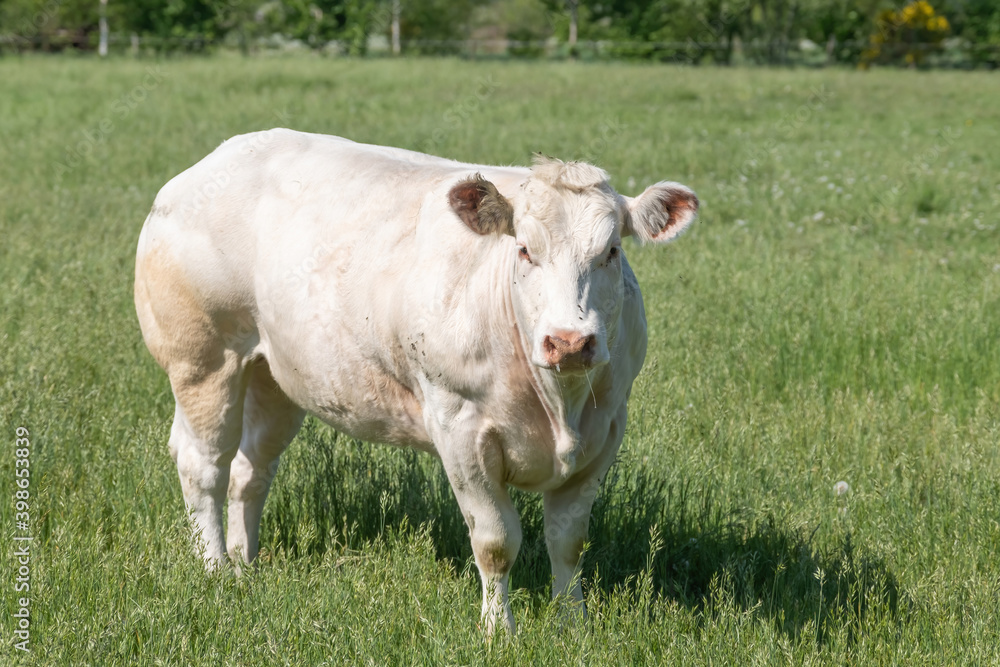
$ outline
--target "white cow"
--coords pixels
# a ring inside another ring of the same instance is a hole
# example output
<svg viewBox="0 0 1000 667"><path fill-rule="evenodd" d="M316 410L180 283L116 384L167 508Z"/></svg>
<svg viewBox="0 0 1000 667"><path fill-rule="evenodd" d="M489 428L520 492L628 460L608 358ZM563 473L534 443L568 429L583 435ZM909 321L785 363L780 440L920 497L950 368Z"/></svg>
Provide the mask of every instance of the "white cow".
<svg viewBox="0 0 1000 667"><path fill-rule="evenodd" d="M632 200L613 191L605 172L588 164L539 158L532 168L470 165L395 148L359 144L340 138L279 129L234 137L161 189L139 237L134 300L145 343L169 377L177 406L168 445L178 467L184 498L210 567L227 558L222 509L228 492L228 557L250 561L256 557L262 508L281 455L308 412L355 438L414 447L440 457L469 529L483 588L482 618L488 633L499 624L514 631L507 581L523 537L508 486L544 493L545 533L557 594L583 602L578 573L593 500L624 436L630 388L643 363L647 341L641 292L621 248L621 237L633 235L643 242L669 242L694 219L699 204L694 194L681 184L660 181Z"/></svg>

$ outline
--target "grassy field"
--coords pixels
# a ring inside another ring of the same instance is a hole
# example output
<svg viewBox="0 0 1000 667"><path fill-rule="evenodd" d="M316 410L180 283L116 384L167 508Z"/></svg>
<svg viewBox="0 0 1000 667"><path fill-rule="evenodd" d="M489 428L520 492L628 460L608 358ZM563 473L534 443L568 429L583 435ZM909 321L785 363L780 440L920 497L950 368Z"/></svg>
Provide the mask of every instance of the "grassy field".
<svg viewBox="0 0 1000 667"><path fill-rule="evenodd" d="M604 664L999 664L1000 655L1000 79L984 73L726 70L617 65L362 61L307 59L131 61L30 58L0 60L0 420L3 435L0 570L3 658L36 665ZM609 171L618 190L631 195L660 178L688 183L703 201L702 218L671 247L625 247L642 285L649 319L650 353L634 391L623 450L595 508L584 580L590 615L585 627L560 629L549 595L540 497L518 494L526 538L512 576L518 637L486 645L477 629L480 589L464 525L437 460L349 439L310 419L284 458L263 518L261 567L245 576L206 574L190 548L179 483L166 446L173 405L166 378L144 349L132 306L133 247L158 187L232 135L278 125L406 147L475 162L526 163L533 151L594 161ZM15 428L30 430L31 654L14 651L15 576Z"/></svg>

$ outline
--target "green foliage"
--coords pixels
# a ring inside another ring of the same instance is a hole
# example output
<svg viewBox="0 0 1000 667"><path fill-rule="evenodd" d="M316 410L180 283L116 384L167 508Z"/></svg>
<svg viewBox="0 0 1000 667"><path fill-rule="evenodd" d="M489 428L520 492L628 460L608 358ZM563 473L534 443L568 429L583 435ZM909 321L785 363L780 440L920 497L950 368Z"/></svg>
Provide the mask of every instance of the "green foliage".
<svg viewBox="0 0 1000 667"><path fill-rule="evenodd" d="M0 36L9 35L14 46L23 50L37 48L48 51L57 51L70 48L88 49L94 46L90 41L90 35L98 25L98 3L87 0L1 0L0 5Z"/></svg>
<svg viewBox="0 0 1000 667"><path fill-rule="evenodd" d="M628 59L705 64L769 63L773 64L892 63L928 64L927 53L936 54L932 64L952 66L1000 66L1000 5L990 0L943 0L939 8L915 1L897 9L880 0L610 0L578 2L578 44L571 55L567 47L570 17L567 0L491 0L487 2L432 0L409 0L399 3L402 44L407 53L468 53L467 39L478 37L533 43L509 46L509 55ZM132 33L140 37L145 49L203 51L222 45L239 47L244 53L263 48L310 48L327 52L364 55L373 42L381 52L390 33L393 0L110 0L107 12L115 50L128 50ZM98 2L87 0L0 0L0 47L27 50L95 49ZM544 44L554 37L562 46ZM958 38L945 45L947 34Z"/></svg>
<svg viewBox="0 0 1000 667"><path fill-rule="evenodd" d="M495 2L474 16L474 23L486 28L493 27L509 39L520 42L542 42L553 35L553 21L556 16L547 6L538 0L511 0L507 2ZM510 48L511 55L540 57L545 51L541 46L531 45L529 46L514 46Z"/></svg>
<svg viewBox="0 0 1000 667"><path fill-rule="evenodd" d="M1000 660L1000 346L1000 198L996 85L990 73L739 70L586 63L472 63L449 60L183 59L103 62L31 55L0 61L0 429L9 447L0 459L0 523L13 526L13 428L32 431L32 651L20 664L316 665L321 664L998 664ZM534 151L598 162L627 196L662 178L689 183L704 203L699 222L668 247L625 247L645 293L650 343L646 366L634 386L623 453L597 499L583 579L590 617L582 627L563 627L550 597L539 496L517 493L526 537L512 576L519 636L487 646L477 630L480 590L461 517L436 459L352 441L310 419L284 457L264 513L261 564L238 578L230 571L207 576L191 550L177 473L166 446L173 410L169 384L142 344L130 295L136 238L158 188L231 136L279 124L479 162L523 165ZM10 546L0 550L0 572L14 578ZM2 599L6 619L15 611L12 593ZM833 486L843 479L851 489L838 497Z"/></svg>
<svg viewBox="0 0 1000 667"><path fill-rule="evenodd" d="M989 66L995 68L1000 66L1000 5L992 0L954 0L945 6L945 12L951 18L953 33L969 44L972 59L976 64Z"/></svg>
<svg viewBox="0 0 1000 667"><path fill-rule="evenodd" d="M132 0L124 4L120 16L129 29L145 37L152 37L158 48L201 51L221 38L224 34L217 9L219 4L211 0Z"/></svg>
<svg viewBox="0 0 1000 667"><path fill-rule="evenodd" d="M916 59L921 51L917 44L925 38L932 45L941 44L943 13L954 14L963 27L967 42L960 45L963 51L946 62L955 65L995 62L997 51L989 46L995 32L990 26L1000 26L1000 5L976 0L945 6L927 30L893 33L891 26L907 25L879 0L659 0L642 3L616 1L579 3L579 39L586 41L609 40L596 55L624 58L697 63L798 63L861 62L862 52L868 49L867 62L875 61L869 40L873 32L890 38L885 44L902 41L910 44L909 50L888 45L882 53L898 54L902 62L911 51ZM569 20L565 0L538 0L553 16L554 33L562 40L567 40ZM588 47L585 43L580 49L586 56Z"/></svg>
<svg viewBox="0 0 1000 667"><path fill-rule="evenodd" d="M453 44L433 43L467 38L469 23L474 7L472 0L422 0L418 2L408 2L404 0L401 16L401 35L404 40L427 40L431 43L420 45L416 44L409 47L408 51L414 53L456 53L462 50Z"/></svg>
<svg viewBox="0 0 1000 667"><path fill-rule="evenodd" d="M883 10L876 17L876 32L870 36L871 47L862 54L861 67L867 67L874 61L889 62L901 60L911 67L923 63L929 50L939 48L951 26L945 17L937 13L930 3L925 0L915 0L897 11L889 9Z"/></svg>

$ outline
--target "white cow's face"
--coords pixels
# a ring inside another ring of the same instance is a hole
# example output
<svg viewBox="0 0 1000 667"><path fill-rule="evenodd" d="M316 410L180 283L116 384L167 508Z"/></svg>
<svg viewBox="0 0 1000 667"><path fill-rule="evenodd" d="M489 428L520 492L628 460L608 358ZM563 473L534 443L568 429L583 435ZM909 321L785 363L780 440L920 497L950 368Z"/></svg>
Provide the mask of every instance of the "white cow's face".
<svg viewBox="0 0 1000 667"><path fill-rule="evenodd" d="M512 299L519 325L529 341L531 363L564 374L583 372L609 362L624 297L622 237L634 233L641 241L664 242L673 238L694 219L699 201L687 187L672 183L658 183L634 199L619 196L608 184L605 172L590 165L547 160L540 161L511 204L489 182L476 178L457 185L451 192L452 208L466 224L479 233L511 234L514 238L513 252Z"/></svg>
<svg viewBox="0 0 1000 667"><path fill-rule="evenodd" d="M515 210L515 262L512 286L512 298L518 319L530 342L530 359L537 366L568 373L584 370L607 363L610 359L609 346L615 337L624 293L620 226L624 208L610 188L578 192L561 192L549 185L532 179L523 190L525 195Z"/></svg>

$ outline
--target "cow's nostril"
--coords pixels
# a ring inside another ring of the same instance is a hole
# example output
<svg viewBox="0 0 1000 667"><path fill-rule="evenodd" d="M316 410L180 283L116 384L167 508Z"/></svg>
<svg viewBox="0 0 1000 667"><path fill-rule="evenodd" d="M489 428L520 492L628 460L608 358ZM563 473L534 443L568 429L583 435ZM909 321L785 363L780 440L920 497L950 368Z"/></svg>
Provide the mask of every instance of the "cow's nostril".
<svg viewBox="0 0 1000 667"><path fill-rule="evenodd" d="M553 340L552 340L551 336L545 336L543 343L543 348L546 354L552 354L557 351L557 347Z"/></svg>

